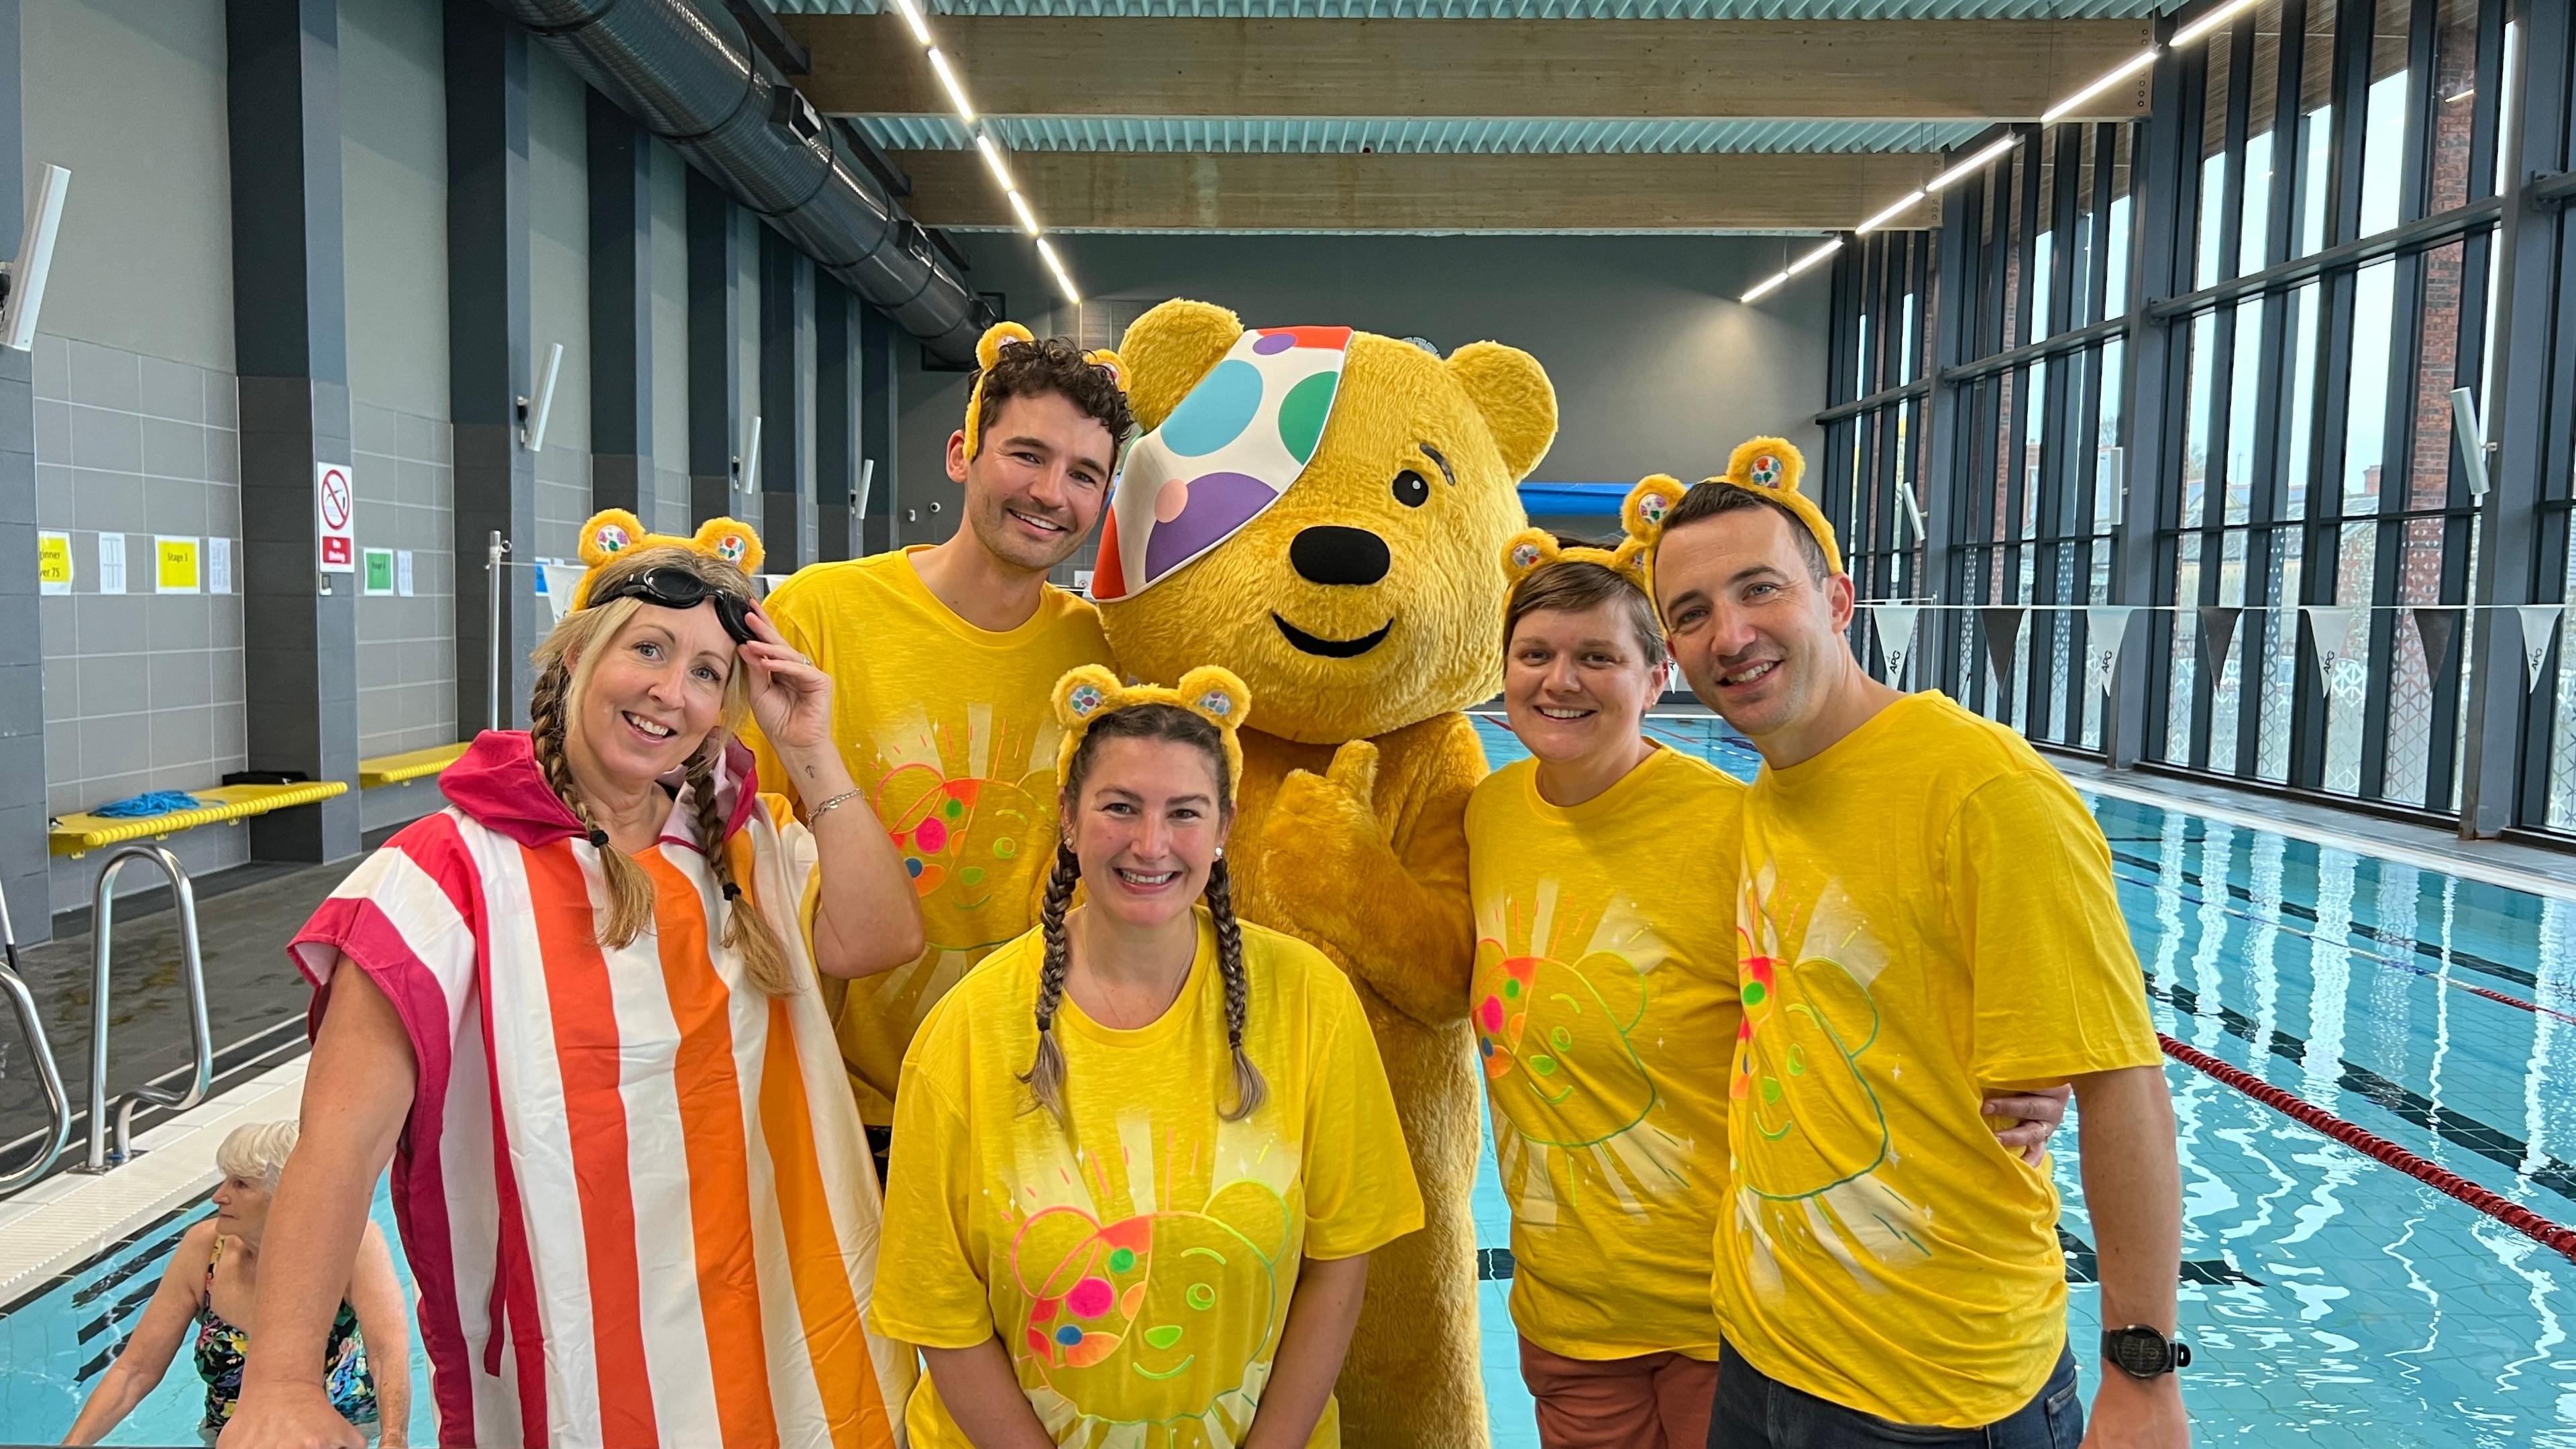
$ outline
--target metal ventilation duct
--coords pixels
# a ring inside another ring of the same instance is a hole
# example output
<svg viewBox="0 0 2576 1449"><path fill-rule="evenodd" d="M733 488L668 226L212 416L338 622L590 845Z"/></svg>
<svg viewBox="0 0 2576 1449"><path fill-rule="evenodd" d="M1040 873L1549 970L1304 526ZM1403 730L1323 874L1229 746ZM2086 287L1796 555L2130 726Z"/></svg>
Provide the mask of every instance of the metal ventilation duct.
<svg viewBox="0 0 2576 1449"><path fill-rule="evenodd" d="M969 365L986 318L981 300L925 234L866 172L854 169L824 139L815 114L797 93L763 75L737 20L683 0L491 0L499 10L528 29L586 81L659 137L689 153L742 204L761 215L839 281L882 310L944 360Z"/></svg>

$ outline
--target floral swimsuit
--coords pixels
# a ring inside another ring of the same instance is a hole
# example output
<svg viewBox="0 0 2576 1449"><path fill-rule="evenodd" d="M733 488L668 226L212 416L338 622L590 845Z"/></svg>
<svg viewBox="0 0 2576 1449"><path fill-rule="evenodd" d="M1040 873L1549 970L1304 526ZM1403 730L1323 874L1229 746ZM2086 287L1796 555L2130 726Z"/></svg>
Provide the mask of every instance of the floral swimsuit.
<svg viewBox="0 0 2576 1449"><path fill-rule="evenodd" d="M202 1427L210 1438L228 1423L236 1409L248 1347L248 1335L216 1313L211 1302L216 1265L221 1259L223 1239L218 1235L208 1264L206 1301L198 1317L201 1325L195 1343L195 1364L206 1385L205 1413ZM353 1308L344 1300L333 1322L325 1348L325 1386L335 1410L354 1425L372 1424L378 1417L375 1387Z"/></svg>

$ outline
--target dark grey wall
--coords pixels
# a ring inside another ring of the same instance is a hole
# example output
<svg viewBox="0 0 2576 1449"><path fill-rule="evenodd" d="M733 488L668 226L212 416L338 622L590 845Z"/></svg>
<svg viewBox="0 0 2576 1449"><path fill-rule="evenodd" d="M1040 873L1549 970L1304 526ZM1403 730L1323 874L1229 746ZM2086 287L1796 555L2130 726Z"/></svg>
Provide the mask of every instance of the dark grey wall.
<svg viewBox="0 0 2576 1449"><path fill-rule="evenodd" d="M1039 331L1084 332L1086 341L1110 343L1142 306L1177 294L1224 304L1255 325L1328 323L1429 340L1444 351L1487 337L1529 350L1543 362L1560 394L1561 432L1533 481L1626 482L1659 470L1697 478L1722 466L1728 448L1757 432L1780 432L1814 453L1821 436L1808 420L1824 405L1827 273L1820 267L1749 308L1735 300L1752 281L1781 265L1782 238L1705 237L1091 235L1053 238L1087 298L1078 320L1040 268L1030 242L1014 234L960 237L978 290L1004 293L1012 317ZM921 372L918 347L903 347L903 470L896 510L921 510L904 535L909 542L944 537L955 516L953 504L932 518L925 504L949 496L936 462L963 409L963 375Z"/></svg>

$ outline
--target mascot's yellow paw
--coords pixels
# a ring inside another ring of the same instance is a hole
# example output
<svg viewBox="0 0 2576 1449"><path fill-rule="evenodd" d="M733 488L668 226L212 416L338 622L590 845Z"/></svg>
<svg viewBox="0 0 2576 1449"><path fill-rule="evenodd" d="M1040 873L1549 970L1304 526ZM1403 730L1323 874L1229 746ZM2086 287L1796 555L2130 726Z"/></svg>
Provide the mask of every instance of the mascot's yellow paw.
<svg viewBox="0 0 2576 1449"><path fill-rule="evenodd" d="M1274 884L1294 879L1313 883L1313 888L1288 891L1303 904L1306 925L1336 944L1349 945L1349 915L1334 908L1365 880L1381 876L1394 864L1374 801L1380 755L1374 742L1355 739L1338 747L1325 773L1293 769L1284 778L1261 828L1259 871Z"/></svg>

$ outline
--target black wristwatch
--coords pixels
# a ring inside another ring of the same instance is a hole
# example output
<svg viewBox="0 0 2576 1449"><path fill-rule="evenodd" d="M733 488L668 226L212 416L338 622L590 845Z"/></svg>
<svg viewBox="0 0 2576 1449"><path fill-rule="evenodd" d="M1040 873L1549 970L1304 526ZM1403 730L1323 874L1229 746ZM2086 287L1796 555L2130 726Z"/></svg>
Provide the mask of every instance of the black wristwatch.
<svg viewBox="0 0 2576 1449"><path fill-rule="evenodd" d="M2101 1356L2132 1378L2151 1380L2189 1365L2192 1359L2189 1345L2150 1326L2134 1325L2103 1331L2101 1339Z"/></svg>

